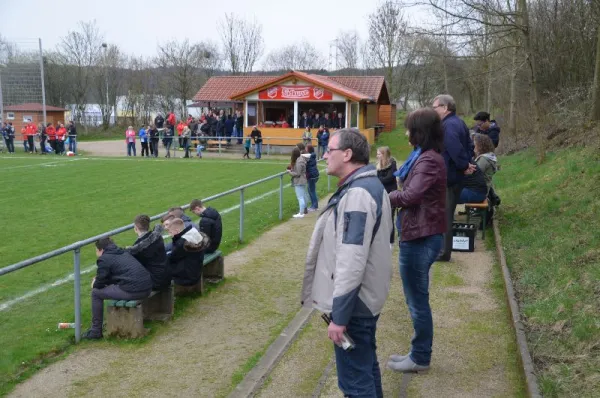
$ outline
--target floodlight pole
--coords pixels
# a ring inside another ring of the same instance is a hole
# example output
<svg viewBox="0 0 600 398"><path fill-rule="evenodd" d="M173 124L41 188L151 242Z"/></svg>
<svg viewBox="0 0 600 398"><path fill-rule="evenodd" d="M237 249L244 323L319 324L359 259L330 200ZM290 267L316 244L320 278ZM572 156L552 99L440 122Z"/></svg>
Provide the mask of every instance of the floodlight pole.
<svg viewBox="0 0 600 398"><path fill-rule="evenodd" d="M39 38L40 64L41 83L42 93L42 101L43 119L43 123L44 127L46 126L47 122L46 101L45 96L45 87L44 72L43 57L42 42L41 38Z"/></svg>

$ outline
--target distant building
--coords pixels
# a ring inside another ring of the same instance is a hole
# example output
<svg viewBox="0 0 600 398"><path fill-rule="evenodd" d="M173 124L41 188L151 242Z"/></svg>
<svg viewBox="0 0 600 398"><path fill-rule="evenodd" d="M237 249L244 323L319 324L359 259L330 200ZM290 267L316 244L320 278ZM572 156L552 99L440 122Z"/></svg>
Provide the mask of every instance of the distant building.
<svg viewBox="0 0 600 398"><path fill-rule="evenodd" d="M43 116L43 105L39 103L25 103L21 104L4 106L4 115L3 122L12 122L16 132L20 132L21 128L29 122L37 124L44 121ZM46 122L49 123L55 124L59 122L65 122L65 109L58 107L46 105Z"/></svg>

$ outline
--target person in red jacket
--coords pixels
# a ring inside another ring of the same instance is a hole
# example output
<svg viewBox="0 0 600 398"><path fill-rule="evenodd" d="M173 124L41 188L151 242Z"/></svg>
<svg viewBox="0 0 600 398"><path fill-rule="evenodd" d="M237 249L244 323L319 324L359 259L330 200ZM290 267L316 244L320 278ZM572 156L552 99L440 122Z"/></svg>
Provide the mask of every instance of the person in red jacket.
<svg viewBox="0 0 600 398"><path fill-rule="evenodd" d="M179 148L182 148L183 146L183 142L182 133L183 131L187 126L184 122L182 119L177 125L176 130L177 128L179 144Z"/></svg>
<svg viewBox="0 0 600 398"><path fill-rule="evenodd" d="M27 134L27 125L24 125L21 129L22 138L23 142L24 152L29 152Z"/></svg>
<svg viewBox="0 0 600 398"><path fill-rule="evenodd" d="M34 137L37 133L38 130L36 125L32 122L27 123L26 131L27 139L30 154L31 153L38 150L35 148L34 141Z"/></svg>
<svg viewBox="0 0 600 398"><path fill-rule="evenodd" d="M56 154L64 154L65 149L65 145L64 145L67 133L67 131L65 127L64 128L64 124L60 123L57 132L57 137Z"/></svg>
<svg viewBox="0 0 600 398"><path fill-rule="evenodd" d="M56 137L57 139L56 132L56 128L51 124L53 123L48 123L46 128L46 132L48 137L49 143L53 150L56 151Z"/></svg>

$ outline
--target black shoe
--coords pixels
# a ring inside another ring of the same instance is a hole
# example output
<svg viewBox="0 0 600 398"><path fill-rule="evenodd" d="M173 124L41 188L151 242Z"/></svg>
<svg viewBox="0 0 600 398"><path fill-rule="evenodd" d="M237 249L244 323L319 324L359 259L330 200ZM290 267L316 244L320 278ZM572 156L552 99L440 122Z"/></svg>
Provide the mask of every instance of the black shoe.
<svg viewBox="0 0 600 398"><path fill-rule="evenodd" d="M450 255L445 255L439 254L436 260L438 262L449 262L451 257Z"/></svg>
<svg viewBox="0 0 600 398"><path fill-rule="evenodd" d="M102 332L99 332L94 330L90 328L85 332L82 334L81 338L85 340L98 340L103 338Z"/></svg>

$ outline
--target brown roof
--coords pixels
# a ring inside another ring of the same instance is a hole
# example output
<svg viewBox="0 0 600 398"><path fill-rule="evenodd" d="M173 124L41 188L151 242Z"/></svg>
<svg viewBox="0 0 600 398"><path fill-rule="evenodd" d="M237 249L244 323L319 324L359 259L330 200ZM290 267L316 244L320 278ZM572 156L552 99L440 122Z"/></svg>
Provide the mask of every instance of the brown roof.
<svg viewBox="0 0 600 398"><path fill-rule="evenodd" d="M383 76L329 76L326 78L365 94L376 100L378 99L384 84L385 80Z"/></svg>
<svg viewBox="0 0 600 398"><path fill-rule="evenodd" d="M17 112L22 111L43 112L43 105L39 103L23 103L25 104L10 105L4 107L4 111L8 111ZM46 111L60 111L64 112L67 111L63 108L47 105L46 106Z"/></svg>
<svg viewBox="0 0 600 398"><path fill-rule="evenodd" d="M237 92L261 85L268 81L273 80L277 76L216 76L210 78L192 99L195 101L222 102L230 102L233 95Z"/></svg>
<svg viewBox="0 0 600 398"><path fill-rule="evenodd" d="M380 76L327 76L312 74L296 71L291 71L281 76L220 76L210 78L193 99L199 101L229 102L233 98L240 99L246 95L266 88L294 77L321 86L339 94L358 101L365 100L378 101L383 89L385 88L384 77Z"/></svg>

